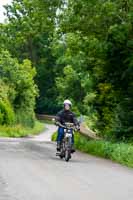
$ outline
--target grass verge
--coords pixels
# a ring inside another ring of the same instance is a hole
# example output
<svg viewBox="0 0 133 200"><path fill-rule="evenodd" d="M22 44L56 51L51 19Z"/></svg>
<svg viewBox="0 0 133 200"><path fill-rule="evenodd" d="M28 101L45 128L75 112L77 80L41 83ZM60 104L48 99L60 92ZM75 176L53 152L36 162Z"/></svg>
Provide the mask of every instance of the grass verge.
<svg viewBox="0 0 133 200"><path fill-rule="evenodd" d="M97 156L109 159L119 163L133 168L133 146L132 144L122 143L113 143L109 141L101 140L93 140L78 133L75 133L75 148L83 152ZM55 141L57 136L57 133L54 133L52 137L52 140Z"/></svg>
<svg viewBox="0 0 133 200"><path fill-rule="evenodd" d="M34 128L23 127L22 125L8 126L0 126L0 136L3 137L24 137L28 135L33 135L38 134L42 131L44 130L44 123L42 123L36 120Z"/></svg>

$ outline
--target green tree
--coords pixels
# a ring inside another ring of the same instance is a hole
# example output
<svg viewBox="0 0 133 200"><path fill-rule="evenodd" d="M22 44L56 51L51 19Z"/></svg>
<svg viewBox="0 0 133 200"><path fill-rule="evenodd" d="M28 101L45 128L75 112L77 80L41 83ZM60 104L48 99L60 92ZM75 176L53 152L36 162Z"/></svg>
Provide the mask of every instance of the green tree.
<svg viewBox="0 0 133 200"><path fill-rule="evenodd" d="M38 86L40 93L39 97L37 99L37 109L36 107L37 112L53 113L56 109L56 100L55 102L56 92L54 86L55 82L54 77L55 76L54 71L55 60L51 52L51 44L54 32L56 25L56 14L57 10L61 5L61 0L51 0L53 1L45 0L14 0L11 5L5 6L8 19L8 23L3 25L3 32L1 40L3 41L4 47L14 56L12 57L17 57L20 62L24 59L30 59L34 67L36 67L37 73L35 80Z"/></svg>
<svg viewBox="0 0 133 200"><path fill-rule="evenodd" d="M113 1L107 0L88 1L84 0L79 1L69 0L66 8L64 8L59 17L59 28L56 33L60 35L57 41L59 48L54 48L54 54L57 49L57 65L62 64L64 69L62 70L64 75L57 78L57 88L62 98L62 93L67 94L69 90L71 92L70 96L76 105L77 99L72 95L77 91L77 96L82 94L82 99L80 99L80 104L78 108L80 111L80 107L84 107L83 111L93 120L93 115L95 119L95 128L103 135L106 137L112 137L123 138L132 137L132 131L133 109L132 104L133 94L132 90L133 70L132 66L133 56L132 58L133 41L131 36L133 33L132 24L133 14L133 3L131 0L125 1L121 1L117 0ZM80 75L78 92L74 86L72 93L70 82L72 83L77 79L79 73ZM61 47L62 42L64 45L64 49L65 53L63 54L62 59L58 57ZM66 73L67 65L71 65L71 69ZM74 72L73 79L71 76L71 81L69 82L69 72L72 76Z"/></svg>
<svg viewBox="0 0 133 200"><path fill-rule="evenodd" d="M15 119L17 123L23 123L24 125L33 126L34 124L34 117L35 99L37 95L37 88L35 84L33 79L36 73L35 68L31 67L31 62L28 60L24 60L22 64L20 64L17 60L17 59L12 58L10 54L6 51L1 51L0 54L0 80L2 81L1 88L1 111L6 113L6 110L3 109L7 109L11 107L12 107L13 112L15 112Z"/></svg>

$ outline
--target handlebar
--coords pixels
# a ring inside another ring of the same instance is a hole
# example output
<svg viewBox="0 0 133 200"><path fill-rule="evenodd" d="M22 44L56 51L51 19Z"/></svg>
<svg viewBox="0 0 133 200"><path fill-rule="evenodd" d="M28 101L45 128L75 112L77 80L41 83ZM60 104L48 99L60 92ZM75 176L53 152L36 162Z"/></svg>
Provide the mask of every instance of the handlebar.
<svg viewBox="0 0 133 200"><path fill-rule="evenodd" d="M66 122L64 125L57 121L55 121L55 125L68 129L73 129L75 131L79 130L79 126L78 129L74 123L72 123Z"/></svg>

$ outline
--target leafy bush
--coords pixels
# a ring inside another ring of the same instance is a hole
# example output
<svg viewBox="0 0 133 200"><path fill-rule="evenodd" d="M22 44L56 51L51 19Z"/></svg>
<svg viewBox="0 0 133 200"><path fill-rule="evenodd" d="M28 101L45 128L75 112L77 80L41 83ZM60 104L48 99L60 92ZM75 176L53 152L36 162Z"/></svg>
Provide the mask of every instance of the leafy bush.
<svg viewBox="0 0 133 200"><path fill-rule="evenodd" d="M15 117L13 109L8 101L6 101L0 100L0 124L2 125L6 124L10 125L8 124L13 124L15 120Z"/></svg>
<svg viewBox="0 0 133 200"><path fill-rule="evenodd" d="M35 103L35 99L37 95L37 88L34 82L34 77L36 73L35 69L32 66L30 61L28 60L24 60L22 64L18 63L17 59L12 58L8 51L1 51L0 54L0 89L1 94L0 95L1 100L0 101L0 123L2 124L6 124L13 123L15 117L15 122L19 124L22 124L26 126L32 127L34 126L35 118L34 113Z"/></svg>
<svg viewBox="0 0 133 200"><path fill-rule="evenodd" d="M56 141L57 136L57 132L56 132L54 133L53 134L51 139L53 140L51 141Z"/></svg>
<svg viewBox="0 0 133 200"><path fill-rule="evenodd" d="M16 113L16 124L20 124L20 122L23 126L27 127L29 127L33 128L35 124L35 116L34 112L29 112L24 110L24 111L20 109L21 110L17 110Z"/></svg>

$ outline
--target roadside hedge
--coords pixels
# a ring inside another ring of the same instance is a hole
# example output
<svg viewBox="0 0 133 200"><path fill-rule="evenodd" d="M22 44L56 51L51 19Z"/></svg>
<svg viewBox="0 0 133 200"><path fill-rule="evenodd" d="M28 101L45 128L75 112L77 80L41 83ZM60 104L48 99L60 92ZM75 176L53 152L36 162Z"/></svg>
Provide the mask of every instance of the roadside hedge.
<svg viewBox="0 0 133 200"><path fill-rule="evenodd" d="M83 152L97 156L112 160L113 161L117 162L123 165L125 165L129 167L133 167L133 144L129 143L121 143L123 142L118 143L114 143L110 141L100 140L93 140L80 134L81 133L76 133L75 136L75 148ZM55 141L56 139L57 133L54 133L52 137L52 141Z"/></svg>

